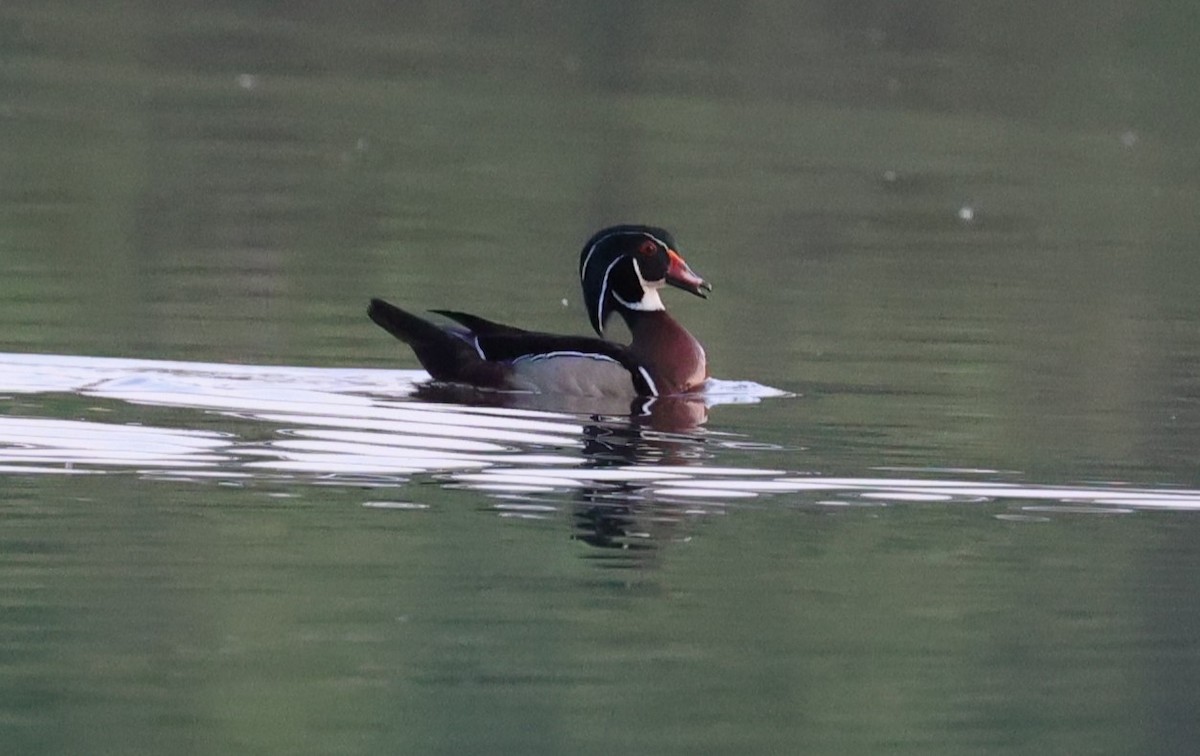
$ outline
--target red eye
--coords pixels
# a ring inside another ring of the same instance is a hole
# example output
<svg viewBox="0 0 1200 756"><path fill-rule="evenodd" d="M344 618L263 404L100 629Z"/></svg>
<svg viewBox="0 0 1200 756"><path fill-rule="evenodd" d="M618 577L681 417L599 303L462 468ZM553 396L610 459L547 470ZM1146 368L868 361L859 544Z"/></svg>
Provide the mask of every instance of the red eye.
<svg viewBox="0 0 1200 756"><path fill-rule="evenodd" d="M646 239L639 247L639 253L646 256L656 253L658 248L655 242Z"/></svg>

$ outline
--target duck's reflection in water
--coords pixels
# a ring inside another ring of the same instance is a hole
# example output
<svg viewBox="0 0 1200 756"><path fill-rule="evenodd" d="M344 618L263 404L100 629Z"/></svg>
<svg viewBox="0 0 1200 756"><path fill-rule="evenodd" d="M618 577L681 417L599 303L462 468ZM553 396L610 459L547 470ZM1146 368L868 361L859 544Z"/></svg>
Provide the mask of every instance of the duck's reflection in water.
<svg viewBox="0 0 1200 756"><path fill-rule="evenodd" d="M704 402L694 397L667 397L646 400L641 412L624 417L596 418L584 428L583 454L587 457L586 468L619 470L635 466L685 467L702 465L713 456L701 427L708 416ZM640 480L614 481L608 485L601 483L576 490L572 507L574 538L591 546L612 551L603 563L616 567L649 566L652 562L652 551L662 545L682 538L680 531L687 518L688 506L650 493L650 488L658 481L653 476Z"/></svg>
<svg viewBox="0 0 1200 756"><path fill-rule="evenodd" d="M668 468L698 467L714 456L702 427L709 414L701 395L686 395L628 400L489 392L455 386L425 385L416 392L416 399L490 407L568 413L582 420L582 455L586 458L578 474L563 481L573 485L569 497L574 539L605 551L603 563L616 567L646 566L658 546L682 538L678 531L696 506L667 500L650 490L663 479L673 477ZM544 500L544 494L533 493L515 496L532 504Z"/></svg>
<svg viewBox="0 0 1200 756"><path fill-rule="evenodd" d="M625 419L631 426L665 432L685 432L697 430L708 420L707 406L701 394L685 394L663 397L639 397L632 399L612 397L600 397L492 391L452 384L426 383L418 386L411 397L422 401L472 406L561 413L598 419L602 418Z"/></svg>

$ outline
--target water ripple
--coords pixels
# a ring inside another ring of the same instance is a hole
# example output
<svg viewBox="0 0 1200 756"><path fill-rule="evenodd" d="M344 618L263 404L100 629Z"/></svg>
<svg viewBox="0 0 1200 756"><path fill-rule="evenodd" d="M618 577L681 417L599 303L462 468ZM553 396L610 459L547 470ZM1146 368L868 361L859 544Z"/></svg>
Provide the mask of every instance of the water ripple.
<svg viewBox="0 0 1200 756"><path fill-rule="evenodd" d="M719 464L731 454L768 446L751 439L703 428L709 406L756 402L784 393L747 382L711 381L703 398L661 399L619 413L620 407L584 414L549 410L532 396L427 389L420 371L297 368L34 355L0 354L0 393L73 395L105 406L88 408L97 419L0 415L0 475L38 475L131 472L149 480L214 481L238 486L282 481L383 489L407 487L416 475L448 488L478 491L498 502L493 509L506 516L542 518L569 507L592 543L629 545L683 517L719 513L739 502L761 499L813 507L872 507L921 504L1010 506L1013 510L994 515L1009 523L1037 523L1051 516L1118 514L1141 510L1200 510L1200 490L1115 485L1049 486L1017 481L1013 471L949 468L878 468L879 477L837 477ZM373 499L362 506L377 509L424 509L427 504ZM162 416L178 422L181 410L193 410L197 428L167 427ZM26 412L54 406L30 400L19 407ZM468 405L442 401L449 393L473 401ZM100 419L118 413L137 422Z"/></svg>

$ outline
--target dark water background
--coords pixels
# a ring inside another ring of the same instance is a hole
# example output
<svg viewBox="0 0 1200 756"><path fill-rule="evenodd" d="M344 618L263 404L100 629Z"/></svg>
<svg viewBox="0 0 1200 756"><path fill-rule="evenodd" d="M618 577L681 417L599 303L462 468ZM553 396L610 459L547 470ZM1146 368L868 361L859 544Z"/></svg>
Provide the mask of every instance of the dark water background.
<svg viewBox="0 0 1200 756"><path fill-rule="evenodd" d="M1200 526L1189 490L1200 486L1200 60L1200 10L1185 2L428 3L75 2L0 5L0 352L285 366L416 368L410 356L364 318L366 297L379 294L416 308L456 307L535 329L585 331L574 273L579 245L602 224L639 220L672 228L688 261L717 287L708 302L670 295L668 305L706 345L716 377L778 387L797 396L711 407L703 430L682 439L637 437L639 465L650 451L673 462L810 475L1179 491L1178 507L1084 506L1013 496L845 500L794 489L687 505L658 493L618 487L582 496L555 486L516 502L429 468L394 480L256 473L214 462L211 477L148 475L143 468L60 458L94 474L62 475L4 467L0 479L0 742L8 753L1189 753L1200 736ZM270 442L281 430L201 403L150 406L46 382L0 394L0 419L143 424ZM0 436L0 453L22 448L29 436Z"/></svg>

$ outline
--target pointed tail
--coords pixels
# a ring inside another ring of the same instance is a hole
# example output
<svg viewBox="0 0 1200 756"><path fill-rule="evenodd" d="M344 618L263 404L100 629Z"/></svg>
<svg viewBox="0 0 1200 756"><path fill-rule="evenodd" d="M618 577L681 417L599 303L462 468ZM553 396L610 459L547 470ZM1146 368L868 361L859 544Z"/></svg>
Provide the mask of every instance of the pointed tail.
<svg viewBox="0 0 1200 756"><path fill-rule="evenodd" d="M367 312L371 320L397 338L415 349L419 346L441 343L448 339L454 338L432 323L411 314L381 299L372 298Z"/></svg>
<svg viewBox="0 0 1200 756"><path fill-rule="evenodd" d="M368 309L368 315L375 323L412 348L419 361L436 381L457 382L499 388L504 387L505 379L501 366L485 361L468 342L451 331L439 327L433 323L411 314L383 300L373 298Z"/></svg>

